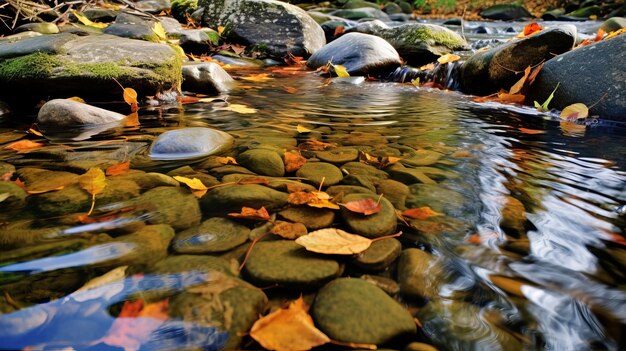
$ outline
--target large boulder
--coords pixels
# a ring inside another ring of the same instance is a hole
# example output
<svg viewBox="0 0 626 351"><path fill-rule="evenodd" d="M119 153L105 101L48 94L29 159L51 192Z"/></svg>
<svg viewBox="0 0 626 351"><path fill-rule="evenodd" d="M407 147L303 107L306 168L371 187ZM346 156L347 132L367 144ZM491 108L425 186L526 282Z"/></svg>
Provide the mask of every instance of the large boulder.
<svg viewBox="0 0 626 351"><path fill-rule="evenodd" d="M108 35L79 36L67 33L23 39L15 42L0 41L0 89L3 95L22 99L29 98L35 100L39 98L80 96L86 99L93 98L99 101L108 98L121 100L122 90L118 84L133 88L141 95L154 95L160 92L178 89L181 79L181 57L178 52L168 45L124 38Z"/></svg>
<svg viewBox="0 0 626 351"><path fill-rule="evenodd" d="M227 40L234 41L250 46L253 50L261 52L271 57L282 58L290 53L294 55L307 57L320 48L325 44L325 37L322 28L305 11L293 5L275 0L200 0L198 5L205 8L202 20L203 24L214 28L220 25L226 28L224 35Z"/></svg>
<svg viewBox="0 0 626 351"><path fill-rule="evenodd" d="M463 63L460 69L460 87L463 92L479 95L486 95L496 92L501 88L508 89L522 76L515 72L522 72L529 66L534 66L555 56L571 50L575 44L577 31L573 25L564 25L557 27L543 30L535 35L519 40L515 40L489 50L476 53Z"/></svg>
<svg viewBox="0 0 626 351"><path fill-rule="evenodd" d="M550 106L556 108L561 109L573 103L583 103L590 107L589 115L597 115L602 119L626 121L626 100L623 95L626 88L626 73L620 63L626 59L626 36L620 34L619 36L571 51L546 62L538 76L531 92L530 98L539 101L544 101L560 82ZM598 64L602 61L606 64Z"/></svg>
<svg viewBox="0 0 626 351"><path fill-rule="evenodd" d="M327 64L331 59L334 64L338 64L344 66L351 75L377 74L392 71L401 64L400 58L396 50L385 40L376 36L359 33L349 33L341 37L326 45L309 58L307 62L308 67L314 69Z"/></svg>

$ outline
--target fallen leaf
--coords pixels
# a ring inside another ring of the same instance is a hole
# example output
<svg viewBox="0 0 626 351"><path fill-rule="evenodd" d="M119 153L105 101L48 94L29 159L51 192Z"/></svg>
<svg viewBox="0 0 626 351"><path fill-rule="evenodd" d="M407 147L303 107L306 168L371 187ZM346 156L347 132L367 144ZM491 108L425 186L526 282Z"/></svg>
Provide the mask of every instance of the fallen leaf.
<svg viewBox="0 0 626 351"><path fill-rule="evenodd" d="M193 195L197 197L198 198L200 198L205 195L208 190L208 188L202 183L200 179L195 178L191 179L186 177L180 176L174 176L173 178L179 182L184 184L188 186L192 191Z"/></svg>
<svg viewBox="0 0 626 351"><path fill-rule="evenodd" d="M526 98L524 95L520 94L510 94L505 92L502 92L498 93L498 98L501 102L523 104Z"/></svg>
<svg viewBox="0 0 626 351"><path fill-rule="evenodd" d="M560 81L556 86L555 88L543 104L540 104L536 101L534 101L534 107L538 109L540 111L545 112L549 110L549 104L554 97L554 94L558 88L560 84Z"/></svg>
<svg viewBox="0 0 626 351"><path fill-rule="evenodd" d="M291 303L287 309L280 309L265 316L256 321L252 327L249 335L267 350L307 350L327 343L331 341L329 337L315 327L312 318L307 312L308 307L306 306L302 297Z"/></svg>
<svg viewBox="0 0 626 351"><path fill-rule="evenodd" d="M370 247L372 240L358 235L348 233L340 229L332 228L326 228L312 232L295 240L296 243L303 246L309 251L325 254L330 254L351 255L360 253L366 250Z"/></svg>
<svg viewBox="0 0 626 351"><path fill-rule="evenodd" d="M258 82L263 82L275 79L268 76L270 75L267 73L260 73L258 74L254 74L247 76L242 77L240 78L247 81Z"/></svg>
<svg viewBox="0 0 626 351"><path fill-rule="evenodd" d="M167 35L165 30L161 22L156 21L154 25L153 24L152 30L157 36L160 40L167 40Z"/></svg>
<svg viewBox="0 0 626 351"><path fill-rule="evenodd" d="M522 291L522 285L528 285L520 281L515 279L503 276L493 275L489 275L489 278L494 285L506 292L513 295L520 297L525 298L525 296Z"/></svg>
<svg viewBox="0 0 626 351"><path fill-rule="evenodd" d="M571 120L584 119L588 117L589 113L588 107L582 103L576 103L568 106L563 109L560 114L560 118L566 120Z"/></svg>
<svg viewBox="0 0 626 351"><path fill-rule="evenodd" d="M620 30L610 32L603 40L606 40L614 37L621 34L626 33L626 28L621 28L623 29L618 29Z"/></svg>
<svg viewBox="0 0 626 351"><path fill-rule="evenodd" d="M223 33L225 29L225 27L220 25L220 26L217 27L217 31L219 36L221 36Z"/></svg>
<svg viewBox="0 0 626 351"><path fill-rule="evenodd" d="M106 185L106 177L104 173L101 169L97 167L91 168L77 179L81 187L82 188L92 195L92 202L91 207L87 215L88 216L92 213L95 205L95 199L96 195L100 193L105 189Z"/></svg>
<svg viewBox="0 0 626 351"><path fill-rule="evenodd" d="M64 189L65 185L59 185L61 186L43 187L38 187L37 189L29 190L25 191L29 194L40 194L49 192L54 191L56 191Z"/></svg>
<svg viewBox="0 0 626 351"><path fill-rule="evenodd" d="M399 162L402 158L391 156L378 156L380 157L373 156L365 152L361 151L360 150L359 157L360 162L362 162L378 168L383 168L391 164Z"/></svg>
<svg viewBox="0 0 626 351"><path fill-rule="evenodd" d="M418 87L420 84L420 78L418 77L416 78L411 80L410 83L416 87Z"/></svg>
<svg viewBox="0 0 626 351"><path fill-rule="evenodd" d="M532 69L530 74L528 78L527 77L526 85L527 87L531 86L534 82L537 76L541 70L543 66L543 62L542 62L536 66L536 67Z"/></svg>
<svg viewBox="0 0 626 351"><path fill-rule="evenodd" d="M250 114L255 113L258 111L257 110L248 106L241 104L231 104L227 106L220 109L225 110L227 110L235 112L242 114Z"/></svg>
<svg viewBox="0 0 626 351"><path fill-rule="evenodd" d="M432 210L431 208L426 206L427 207L423 207L408 209L403 212L402 211L402 216L414 219L418 219L423 220L432 217L438 216L442 216L443 214Z"/></svg>
<svg viewBox="0 0 626 351"><path fill-rule="evenodd" d="M528 134L532 135L539 134L544 134L547 133L543 130L539 130L523 128L517 128L524 134Z"/></svg>
<svg viewBox="0 0 626 351"><path fill-rule="evenodd" d="M299 92L299 89L295 87L287 86L283 87L283 88L286 92L291 94L295 94Z"/></svg>
<svg viewBox="0 0 626 351"><path fill-rule="evenodd" d="M431 63L424 65L418 68L418 69L423 71L426 70L434 70L435 68L435 67L434 63Z"/></svg>
<svg viewBox="0 0 626 351"><path fill-rule="evenodd" d="M441 65L456 61L460 60L461 58L460 56L448 53L448 54L443 55L438 58L437 61Z"/></svg>
<svg viewBox="0 0 626 351"><path fill-rule="evenodd" d="M604 29L600 28L599 28L594 39L594 41L598 41L602 40L605 35L606 35L606 31Z"/></svg>
<svg viewBox="0 0 626 351"><path fill-rule="evenodd" d="M324 192L320 191L297 191L289 194L288 199L288 203L294 205L307 205L313 207L319 208L340 209L338 205L330 201L330 195Z"/></svg>
<svg viewBox="0 0 626 351"><path fill-rule="evenodd" d="M72 96L74 97L67 98L66 100L74 101L76 102L85 103L85 100L77 96Z"/></svg>
<svg viewBox="0 0 626 351"><path fill-rule="evenodd" d="M318 208L325 208L337 210L341 208L336 204L328 200L321 199L313 202L307 203L308 206Z"/></svg>
<svg viewBox="0 0 626 351"><path fill-rule="evenodd" d="M271 233L282 237L286 239L293 240L305 235L307 235L307 229L305 225L301 223L293 223L282 221L277 221L270 231Z"/></svg>
<svg viewBox="0 0 626 351"><path fill-rule="evenodd" d="M521 92L531 72L531 67L529 66L524 70L524 74L522 78L517 82L513 85L509 91L509 94L517 94Z"/></svg>
<svg viewBox="0 0 626 351"><path fill-rule="evenodd" d="M25 139L10 144L4 147L5 149L9 149L14 150L19 152L17 153L22 153L32 151L36 149L40 148L44 146L44 144Z"/></svg>
<svg viewBox="0 0 626 351"><path fill-rule="evenodd" d="M328 143L324 142L314 139L310 139L298 145L298 149L302 150L323 151L323 150L332 149L337 147L337 144L333 143Z"/></svg>
<svg viewBox="0 0 626 351"><path fill-rule="evenodd" d="M306 163L307 159L301 155L298 151L286 151L284 154L284 160L285 168L286 172L292 172L296 171Z"/></svg>
<svg viewBox="0 0 626 351"><path fill-rule="evenodd" d="M310 133L312 130L303 126L299 124L296 128L297 132L302 134L303 133Z"/></svg>
<svg viewBox="0 0 626 351"><path fill-rule="evenodd" d="M112 176L125 174L129 172L130 166L130 161L126 161L121 163L112 165L107 168L105 172L106 176Z"/></svg>
<svg viewBox="0 0 626 351"><path fill-rule="evenodd" d="M145 305L141 299L134 302L128 301L125 302L120 313L113 323L107 333L100 341L110 346L123 348L125 350L136 350L140 349L141 345L150 340L152 333L168 319L168 310L169 304L167 299L162 301Z"/></svg>
<svg viewBox="0 0 626 351"><path fill-rule="evenodd" d="M350 77L350 75L347 70L345 66L339 65L331 64L333 68L336 75L341 78Z"/></svg>
<svg viewBox="0 0 626 351"><path fill-rule="evenodd" d="M375 201L370 198L363 198L365 199L356 200L341 204L344 207L352 212L360 213L366 216L370 215L375 214L381 211L382 207L379 201Z"/></svg>
<svg viewBox="0 0 626 351"><path fill-rule="evenodd" d="M333 35L334 38L338 37L340 35L344 34L345 30L345 27L340 25L335 28Z"/></svg>
<svg viewBox="0 0 626 351"><path fill-rule="evenodd" d="M237 165L237 163L236 159L230 156L222 157L220 156L216 157L216 158L219 163L226 165L230 164Z"/></svg>
<svg viewBox="0 0 626 351"><path fill-rule="evenodd" d="M135 104L137 104L137 99L138 95L136 91L132 88L124 88L123 91L123 98L126 103L130 105Z"/></svg>
<svg viewBox="0 0 626 351"><path fill-rule="evenodd" d="M517 36L521 38L533 35L540 31L544 29L542 26L535 22L533 22L526 25L523 30L523 31Z"/></svg>
<svg viewBox="0 0 626 351"><path fill-rule="evenodd" d="M105 23L92 22L91 20L90 20L83 14L74 10L71 11L74 15L82 24L96 28L105 28L109 25Z"/></svg>
<svg viewBox="0 0 626 351"><path fill-rule="evenodd" d="M265 207L262 207L258 210L253 208L247 207L242 207L241 212L239 213L228 213L229 216L237 218L256 220L261 220L270 221L271 219L269 214Z"/></svg>

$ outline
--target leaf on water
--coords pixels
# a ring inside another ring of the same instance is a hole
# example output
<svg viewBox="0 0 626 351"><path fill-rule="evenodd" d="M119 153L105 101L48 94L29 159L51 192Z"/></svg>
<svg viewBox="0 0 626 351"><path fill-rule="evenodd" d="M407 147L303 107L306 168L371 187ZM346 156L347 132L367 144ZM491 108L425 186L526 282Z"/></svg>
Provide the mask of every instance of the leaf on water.
<svg viewBox="0 0 626 351"><path fill-rule="evenodd" d="M331 341L328 337L314 326L313 319L307 312L308 307L305 304L301 296L299 299L291 303L287 309L280 309L265 316L256 321L252 327L249 335L267 350L301 350L305 351L310 349L327 343Z"/></svg>
<svg viewBox="0 0 626 351"><path fill-rule="evenodd" d="M188 186L192 191L193 195L197 197L198 198L200 198L205 195L208 190L208 188L203 184L201 180L197 178L193 178L193 179L181 176L174 176L173 178L179 182L184 184Z"/></svg>
<svg viewBox="0 0 626 351"><path fill-rule="evenodd" d="M588 107L582 103L576 103L566 107L562 110L560 114L560 118L566 120L571 120L584 119L588 117L589 113Z"/></svg>
<svg viewBox="0 0 626 351"><path fill-rule="evenodd" d="M376 201L370 198L363 198L365 199L355 200L340 205L344 206L347 209L353 212L360 213L366 216L370 215L375 214L381 211L382 207L379 201Z"/></svg>
<svg viewBox="0 0 626 351"><path fill-rule="evenodd" d="M328 143L320 141L316 139L310 139L298 145L298 149L303 150L321 151L336 148L338 144L332 143Z"/></svg>
<svg viewBox="0 0 626 351"><path fill-rule="evenodd" d="M498 98L501 102L523 104L526 98L524 95L520 94L510 94L502 91L498 93Z"/></svg>
<svg viewBox="0 0 626 351"><path fill-rule="evenodd" d="M426 206L424 207L423 207L408 209L403 212L402 211L402 216L414 219L418 219L422 220L437 216L441 216L444 215L433 210L430 207Z"/></svg>
<svg viewBox="0 0 626 351"><path fill-rule="evenodd" d="M441 65L456 61L460 60L461 58L460 56L448 53L439 57L437 60Z"/></svg>
<svg viewBox="0 0 626 351"><path fill-rule="evenodd" d="M168 319L168 310L169 304L167 299L162 301L145 305L141 299L134 302L128 301L125 302L119 315L115 320L105 336L100 341L110 346L119 347L125 350L136 350L140 349L141 345L150 340L152 333L162 325L164 321Z"/></svg>
<svg viewBox="0 0 626 351"><path fill-rule="evenodd" d="M305 225L301 223L293 223L282 221L277 221L270 231L271 233L282 237L286 239L293 240L305 235L308 233L307 229Z"/></svg>
<svg viewBox="0 0 626 351"><path fill-rule="evenodd" d="M540 104L536 101L534 101L534 107L538 109L540 111L545 112L549 110L549 104L553 98L554 96L554 94L558 88L560 84L560 82L559 82L554 89L547 99L543 104Z"/></svg>
<svg viewBox="0 0 626 351"><path fill-rule="evenodd" d="M90 194L92 195L92 200L91 207L87 215L88 216L92 213L95 205L95 199L96 195L101 193L105 189L106 185L106 177L104 173L100 168L96 167L92 167L85 173L78 178L79 185Z"/></svg>
<svg viewBox="0 0 626 351"><path fill-rule="evenodd" d="M543 130L539 130L523 128L518 128L518 130L524 134L528 134L532 135L539 134L543 134L547 133Z"/></svg>
<svg viewBox="0 0 626 351"><path fill-rule="evenodd" d="M270 75L267 73L260 73L258 74L254 74L247 76L241 77L242 80L250 81L255 82L263 82L275 79L268 76Z"/></svg>
<svg viewBox="0 0 626 351"><path fill-rule="evenodd" d="M231 104L227 106L220 109L227 110L242 114L250 114L255 113L258 111L257 110L248 106L241 104Z"/></svg>
<svg viewBox="0 0 626 351"><path fill-rule="evenodd" d="M512 86L509 92L511 95L520 93L525 85L526 82L531 72L531 67L529 66L524 70L524 74L522 78Z"/></svg>
<svg viewBox="0 0 626 351"><path fill-rule="evenodd" d="M152 28L152 31L157 35L160 40L167 40L167 35L165 30L161 22L155 22L155 23Z"/></svg>
<svg viewBox="0 0 626 351"><path fill-rule="evenodd" d="M123 98L126 103L130 105L135 104L137 104L137 99L138 95L136 91L132 88L124 88L123 91Z"/></svg>
<svg viewBox="0 0 626 351"><path fill-rule="evenodd" d="M358 235L348 233L342 230L334 228L326 228L312 232L307 235L298 238L295 242L303 246L309 251L325 254L330 254L351 255L360 253L366 250L370 247L372 240Z"/></svg>
<svg viewBox="0 0 626 351"><path fill-rule="evenodd" d="M333 68L335 73L338 77L343 78L350 77L350 75L347 70L345 66L339 65L331 64Z"/></svg>
<svg viewBox="0 0 626 351"><path fill-rule="evenodd" d="M71 11L74 15L82 24L96 28L105 28L109 25L105 23L103 23L93 22L86 17L86 16L81 13L74 10Z"/></svg>
<svg viewBox="0 0 626 351"><path fill-rule="evenodd" d="M228 213L229 216L237 218L256 220L261 220L270 221L271 219L269 214L265 207L262 207L258 210L253 208L247 207L242 207L241 212L239 213Z"/></svg>
<svg viewBox="0 0 626 351"><path fill-rule="evenodd" d="M18 153L22 153L32 151L39 148L43 147L45 145L42 143L36 142L29 140L25 139L23 140L17 141L6 146L3 148L18 151Z"/></svg>
<svg viewBox="0 0 626 351"><path fill-rule="evenodd" d="M412 79L410 83L416 87L418 87L420 84L420 78L418 77L414 79Z"/></svg>
<svg viewBox="0 0 626 351"><path fill-rule="evenodd" d="M287 151L284 153L284 157L285 169L287 173L296 171L304 165L307 161L307 159L301 155L298 151Z"/></svg>
<svg viewBox="0 0 626 351"><path fill-rule="evenodd" d="M287 86L283 87L283 88L287 93L291 94L295 94L299 92L299 89L295 87Z"/></svg>
<svg viewBox="0 0 626 351"><path fill-rule="evenodd" d="M126 161L121 163L112 165L107 168L105 172L106 176L112 176L125 174L129 172L130 166L130 161Z"/></svg>
<svg viewBox="0 0 626 351"><path fill-rule="evenodd" d="M74 101L76 102L85 103L85 100L77 96L72 97L65 99L67 100Z"/></svg>
<svg viewBox="0 0 626 351"><path fill-rule="evenodd" d="M303 126L299 124L298 124L296 128L297 132L302 134L303 133L310 133L312 130Z"/></svg>

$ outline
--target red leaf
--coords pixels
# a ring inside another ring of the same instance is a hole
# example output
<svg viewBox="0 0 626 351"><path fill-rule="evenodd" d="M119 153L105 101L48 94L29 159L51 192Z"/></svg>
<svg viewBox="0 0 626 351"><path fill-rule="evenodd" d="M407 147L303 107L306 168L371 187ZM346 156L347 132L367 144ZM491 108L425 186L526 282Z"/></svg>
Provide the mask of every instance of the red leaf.
<svg viewBox="0 0 626 351"><path fill-rule="evenodd" d="M523 34L524 36L528 36L537 32L543 30L543 27L537 23L536 22L532 22L524 27Z"/></svg>
<svg viewBox="0 0 626 351"><path fill-rule="evenodd" d="M347 209L353 212L360 213L365 215L369 215L377 213L381 211L382 207L379 202L374 200L370 198L364 198L366 199L355 200L341 205Z"/></svg>
<svg viewBox="0 0 626 351"><path fill-rule="evenodd" d="M105 173L108 176L120 175L128 173L130 165L130 161L126 161L121 163L112 165L107 168Z"/></svg>
<svg viewBox="0 0 626 351"><path fill-rule="evenodd" d="M242 207L241 213L228 213L229 216L239 218L257 220L263 220L270 221L271 219L266 209L262 207L258 210L248 207Z"/></svg>

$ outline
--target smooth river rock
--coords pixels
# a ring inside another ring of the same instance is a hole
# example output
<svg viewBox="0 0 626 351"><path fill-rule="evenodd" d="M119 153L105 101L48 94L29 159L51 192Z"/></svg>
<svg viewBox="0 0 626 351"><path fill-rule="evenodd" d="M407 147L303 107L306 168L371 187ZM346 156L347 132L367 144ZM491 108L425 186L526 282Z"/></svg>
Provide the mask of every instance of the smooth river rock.
<svg viewBox="0 0 626 351"><path fill-rule="evenodd" d="M330 163L318 162L308 162L296 171L296 176L303 178L317 186L323 183L324 186L332 186L342 181L343 175L340 169Z"/></svg>
<svg viewBox="0 0 626 351"><path fill-rule="evenodd" d="M166 131L155 139L150 149L149 153L151 158L157 160L173 160L204 157L222 152L230 149L235 139L227 133L219 131L214 129L201 127L192 127Z"/></svg>
<svg viewBox="0 0 626 351"><path fill-rule="evenodd" d="M200 201L204 210L210 212L239 212L243 206L257 208L264 207L269 210L280 208L287 204L288 194L270 188L265 186L254 184L246 184L244 185L237 185L217 187L208 192Z"/></svg>
<svg viewBox="0 0 626 351"><path fill-rule="evenodd" d="M388 200L383 197L379 201L382 208L378 213L370 215L365 215L347 210L346 208L341 208L341 214L349 229L348 231L352 233L361 235L370 238L375 238L395 233L397 224L396 212L393 206ZM378 201L378 195L372 194L352 194L344 196L341 203L347 203L351 201L366 199L370 199L374 201Z"/></svg>
<svg viewBox="0 0 626 351"><path fill-rule="evenodd" d="M250 233L250 229L234 221L224 218L215 217L204 221L198 226L193 228L188 229L177 234L172 243L172 247L175 252L192 254L203 253L214 253L226 251L234 248L246 242Z"/></svg>
<svg viewBox="0 0 626 351"><path fill-rule="evenodd" d="M285 172L285 166L282 158L277 152L272 150L259 148L260 149L254 149L248 150L240 154L237 158L239 164L258 174L277 177L282 177Z"/></svg>
<svg viewBox="0 0 626 351"><path fill-rule="evenodd" d="M182 89L188 91L210 94L217 94L226 92L230 89L234 82L231 76L219 65L213 62L206 62L196 63L184 64L182 68L183 82Z"/></svg>
<svg viewBox="0 0 626 351"><path fill-rule="evenodd" d="M65 126L78 126L100 124L106 124L118 122L126 117L124 115L76 101L64 99L56 99L46 102L39 111L36 122L43 125L49 125L58 127Z"/></svg>

